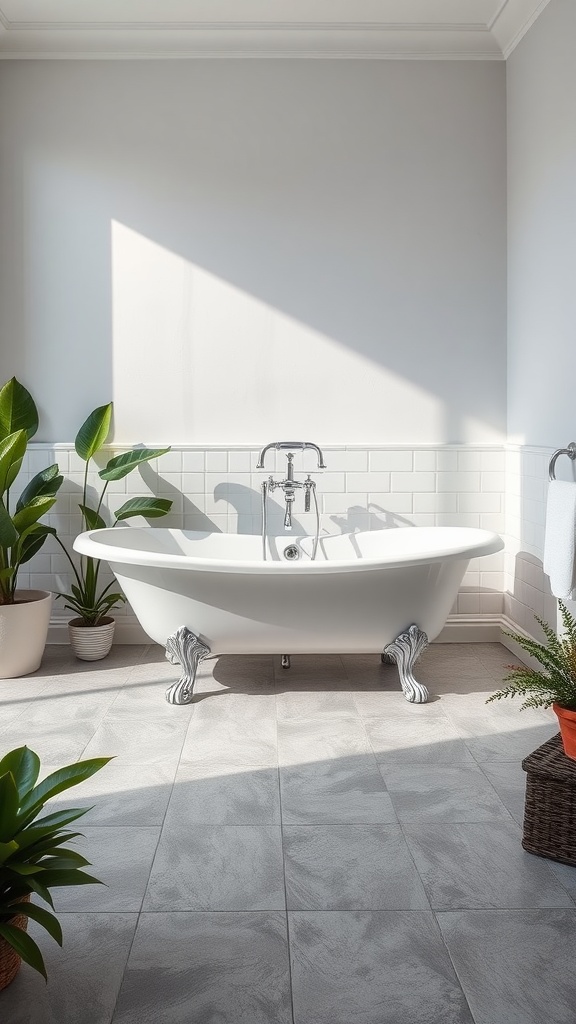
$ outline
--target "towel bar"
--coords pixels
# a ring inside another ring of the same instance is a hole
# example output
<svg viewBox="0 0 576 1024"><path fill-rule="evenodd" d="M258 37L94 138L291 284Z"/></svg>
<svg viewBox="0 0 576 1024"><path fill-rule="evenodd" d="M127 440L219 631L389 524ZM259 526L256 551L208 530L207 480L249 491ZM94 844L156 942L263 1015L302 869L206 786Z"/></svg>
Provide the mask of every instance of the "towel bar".
<svg viewBox="0 0 576 1024"><path fill-rule="evenodd" d="M552 457L549 464L549 480L551 481L555 480L555 465L557 460L560 455L567 455L572 461L576 460L576 442L571 442L567 447L557 450Z"/></svg>

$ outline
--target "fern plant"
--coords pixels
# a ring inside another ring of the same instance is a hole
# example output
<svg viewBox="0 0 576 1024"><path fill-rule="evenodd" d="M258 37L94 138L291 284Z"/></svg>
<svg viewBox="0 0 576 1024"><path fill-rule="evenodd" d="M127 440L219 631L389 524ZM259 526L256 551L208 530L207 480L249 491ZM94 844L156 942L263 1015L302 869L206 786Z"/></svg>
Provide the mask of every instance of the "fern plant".
<svg viewBox="0 0 576 1024"><path fill-rule="evenodd" d="M545 635L548 644L543 644L516 633L505 634L515 641L531 656L539 662L542 667L541 671L524 666L510 666L511 670L503 681L507 686L488 698L487 702L518 696L526 698L521 706L522 709L530 707L548 707L555 703L564 709L576 711L576 621L563 602L559 601L564 631L564 636L558 637L553 629L539 617L535 616Z"/></svg>

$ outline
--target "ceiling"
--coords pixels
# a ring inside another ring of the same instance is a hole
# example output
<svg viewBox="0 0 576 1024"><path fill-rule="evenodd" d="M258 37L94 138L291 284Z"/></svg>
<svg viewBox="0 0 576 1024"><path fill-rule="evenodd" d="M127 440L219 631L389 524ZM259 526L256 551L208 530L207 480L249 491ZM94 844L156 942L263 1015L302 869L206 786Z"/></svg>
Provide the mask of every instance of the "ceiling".
<svg viewBox="0 0 576 1024"><path fill-rule="evenodd" d="M317 58L505 60L550 0L0 0L0 58L104 59L214 57L296 57Z"/></svg>

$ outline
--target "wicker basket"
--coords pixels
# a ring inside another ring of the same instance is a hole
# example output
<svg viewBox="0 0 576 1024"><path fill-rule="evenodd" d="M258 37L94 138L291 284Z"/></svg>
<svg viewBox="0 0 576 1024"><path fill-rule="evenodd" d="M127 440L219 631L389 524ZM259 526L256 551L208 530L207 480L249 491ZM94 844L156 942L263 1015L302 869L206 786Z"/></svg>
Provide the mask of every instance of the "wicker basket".
<svg viewBox="0 0 576 1024"><path fill-rule="evenodd" d="M5 939L0 936L0 990L4 989L13 981L21 966L21 958ZM28 921L28 917L23 914L18 914L11 918L7 923L20 929L26 932ZM30 902L30 894L20 898L18 902Z"/></svg>
<svg viewBox="0 0 576 1024"><path fill-rule="evenodd" d="M528 852L567 864L576 865L576 761L564 755L561 738L559 733L523 760L522 766L527 775L524 827L522 846Z"/></svg>

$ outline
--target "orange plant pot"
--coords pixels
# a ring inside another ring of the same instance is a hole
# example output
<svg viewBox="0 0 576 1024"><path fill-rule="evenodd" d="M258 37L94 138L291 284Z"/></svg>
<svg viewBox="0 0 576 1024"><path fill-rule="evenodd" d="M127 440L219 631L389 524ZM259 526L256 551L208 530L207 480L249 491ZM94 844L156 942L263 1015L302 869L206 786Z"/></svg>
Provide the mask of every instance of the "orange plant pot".
<svg viewBox="0 0 576 1024"><path fill-rule="evenodd" d="M567 757L576 760L576 711L570 710L562 707L555 703L552 706L558 718L564 751Z"/></svg>

